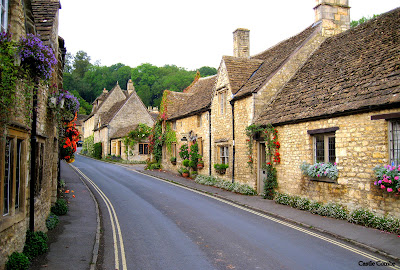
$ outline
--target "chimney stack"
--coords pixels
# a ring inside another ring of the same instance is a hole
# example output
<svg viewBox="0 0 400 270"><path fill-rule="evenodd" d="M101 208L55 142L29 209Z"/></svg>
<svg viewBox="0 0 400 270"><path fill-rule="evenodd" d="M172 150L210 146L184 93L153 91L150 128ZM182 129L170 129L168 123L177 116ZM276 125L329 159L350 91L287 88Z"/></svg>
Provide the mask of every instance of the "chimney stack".
<svg viewBox="0 0 400 270"><path fill-rule="evenodd" d="M322 35L327 37L335 35L350 29L350 11L349 0L316 0L316 6L314 7L315 13L315 22L322 21Z"/></svg>
<svg viewBox="0 0 400 270"><path fill-rule="evenodd" d="M103 90L103 93L108 93L108 89L107 91L105 87Z"/></svg>
<svg viewBox="0 0 400 270"><path fill-rule="evenodd" d="M131 95L135 89L133 83L131 79L130 78L127 84L127 90L129 95Z"/></svg>
<svg viewBox="0 0 400 270"><path fill-rule="evenodd" d="M233 33L234 51L234 57L247 58L251 57L250 56L250 47L249 34L250 30L241 28L237 28Z"/></svg>

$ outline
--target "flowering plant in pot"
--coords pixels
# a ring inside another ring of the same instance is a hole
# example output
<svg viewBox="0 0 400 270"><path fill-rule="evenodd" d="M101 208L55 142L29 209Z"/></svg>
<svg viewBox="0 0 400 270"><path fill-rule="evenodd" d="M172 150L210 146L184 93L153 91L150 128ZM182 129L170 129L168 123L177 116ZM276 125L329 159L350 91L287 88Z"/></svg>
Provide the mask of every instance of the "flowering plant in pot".
<svg viewBox="0 0 400 270"><path fill-rule="evenodd" d="M171 157L170 160L173 165L176 165L177 159L176 157Z"/></svg>
<svg viewBox="0 0 400 270"><path fill-rule="evenodd" d="M394 164L393 165L377 166L373 169L376 177L377 179L374 183L374 185L381 189L381 190L389 193L393 193L400 194L400 165L396 167Z"/></svg>
<svg viewBox="0 0 400 270"><path fill-rule="evenodd" d="M74 154L76 151L77 146L76 143L78 142L79 138L79 132L75 127L76 124L73 122L76 120L77 116L75 114L75 118L70 122L65 125L65 131L64 136L61 140L60 153L61 159L65 160L69 163L74 162Z"/></svg>
<svg viewBox="0 0 400 270"><path fill-rule="evenodd" d="M78 99L72 94L66 90L61 90L57 97L57 103L61 109L62 117L63 119L68 121L74 117L77 112L78 114L80 104L79 103Z"/></svg>
<svg viewBox="0 0 400 270"><path fill-rule="evenodd" d="M314 164L308 164L307 162L303 162L300 166L301 172L302 170L303 175L308 176L315 179L320 179L325 177L330 179L334 181L335 180L337 180L338 176L338 170L335 162L334 164L330 163L318 162Z"/></svg>
<svg viewBox="0 0 400 270"><path fill-rule="evenodd" d="M185 168L184 168L180 171L182 171L182 176L184 177L188 177L189 175L189 170Z"/></svg>

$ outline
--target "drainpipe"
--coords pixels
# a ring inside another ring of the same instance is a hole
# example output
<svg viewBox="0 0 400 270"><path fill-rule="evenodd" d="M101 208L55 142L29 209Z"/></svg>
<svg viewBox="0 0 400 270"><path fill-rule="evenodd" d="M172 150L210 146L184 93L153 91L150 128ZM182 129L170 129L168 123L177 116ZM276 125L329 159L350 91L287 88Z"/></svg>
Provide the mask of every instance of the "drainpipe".
<svg viewBox="0 0 400 270"><path fill-rule="evenodd" d="M35 161L36 156L37 148L36 150L37 140L36 134L37 132L37 111L38 99L37 94L39 85L39 81L36 77L34 83L33 95L32 118L31 142L31 168L30 191L30 205L29 210L30 208L29 219L29 230L33 232L34 230L34 219L35 215L34 210L35 212L34 201L35 191L36 169L36 159Z"/></svg>
<svg viewBox="0 0 400 270"><path fill-rule="evenodd" d="M209 116L209 176L211 176L212 172L212 142L211 133L212 135L211 128L212 127L211 120L211 109L208 110Z"/></svg>
<svg viewBox="0 0 400 270"><path fill-rule="evenodd" d="M235 181L235 146L235 122L234 105L234 101L233 98L230 102L232 110L232 138L233 142L232 161L232 183L236 182Z"/></svg>

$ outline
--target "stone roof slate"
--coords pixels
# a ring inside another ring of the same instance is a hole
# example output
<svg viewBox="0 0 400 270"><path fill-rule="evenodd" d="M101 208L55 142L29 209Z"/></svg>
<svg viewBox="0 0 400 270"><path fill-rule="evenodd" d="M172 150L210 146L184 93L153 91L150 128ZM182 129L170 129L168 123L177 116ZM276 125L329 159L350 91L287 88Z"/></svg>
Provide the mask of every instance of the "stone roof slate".
<svg viewBox="0 0 400 270"><path fill-rule="evenodd" d="M167 111L168 119L181 118L208 109L211 103L214 86L217 76L213 75L205 78L201 78L194 84L188 89L187 89L185 93L169 91L167 99Z"/></svg>
<svg viewBox="0 0 400 270"><path fill-rule="evenodd" d="M111 137L110 139L117 139L122 138L128 135L129 132L134 130L138 125L133 125L129 126L120 128L116 131L114 133Z"/></svg>
<svg viewBox="0 0 400 270"><path fill-rule="evenodd" d="M32 0L31 2L32 10L32 14L34 18L36 30L40 37L43 42L48 45L52 34L54 22L56 15L58 11L61 7L60 0Z"/></svg>
<svg viewBox="0 0 400 270"><path fill-rule="evenodd" d="M376 18L340 34L327 39L298 72L265 108L255 123L264 124L282 124L322 118L391 106L400 107L400 7Z"/></svg>
<svg viewBox="0 0 400 270"><path fill-rule="evenodd" d="M250 60L255 61L262 61L262 63L256 71L248 77L248 79L242 87L237 92L235 98L239 98L255 92L259 91L264 84L269 81L271 75L278 71L288 58L306 41L313 35L315 34L318 29L318 24L314 24L304 30L300 33L290 38L285 40L270 48L265 51L253 56L251 56Z"/></svg>

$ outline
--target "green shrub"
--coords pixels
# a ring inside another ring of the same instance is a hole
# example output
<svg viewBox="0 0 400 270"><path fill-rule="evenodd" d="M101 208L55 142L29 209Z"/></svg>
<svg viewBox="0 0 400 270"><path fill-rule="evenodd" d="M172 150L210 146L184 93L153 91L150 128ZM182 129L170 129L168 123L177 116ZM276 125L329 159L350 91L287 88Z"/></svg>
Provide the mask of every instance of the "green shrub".
<svg viewBox="0 0 400 270"><path fill-rule="evenodd" d="M48 230L52 230L56 227L59 222L59 219L57 215L53 213L52 214L51 212L46 220L46 226Z"/></svg>
<svg viewBox="0 0 400 270"><path fill-rule="evenodd" d="M347 219L347 209L342 206L338 204L334 203L329 203L325 205L321 205L316 211L316 213L322 216L326 216L331 217L338 219Z"/></svg>
<svg viewBox="0 0 400 270"><path fill-rule="evenodd" d="M54 206L51 207L51 212L58 216L60 216L65 215L68 211L68 206L66 200L62 199L57 199L57 200Z"/></svg>
<svg viewBox="0 0 400 270"><path fill-rule="evenodd" d="M352 223L361 225L369 227L371 227L374 216L374 215L375 214L370 211L362 208L358 208L351 213L348 218L348 221Z"/></svg>
<svg viewBox="0 0 400 270"><path fill-rule="evenodd" d="M311 201L309 199L305 198L301 198L299 197L296 202L296 208L302 210L308 211L310 208Z"/></svg>
<svg viewBox="0 0 400 270"><path fill-rule="evenodd" d="M30 262L28 257L25 254L17 252L13 252L8 258L8 260L6 264L6 269L9 270L24 270L29 269Z"/></svg>
<svg viewBox="0 0 400 270"><path fill-rule="evenodd" d="M39 231L35 232L27 231L26 238L25 247L24 245L23 253L31 260L36 257L40 255L45 253L48 249L47 240L48 240L47 235L43 232Z"/></svg>
<svg viewBox="0 0 400 270"><path fill-rule="evenodd" d="M226 190L246 195L257 195L257 192L253 188L246 184L236 183L238 182L232 183L212 176L208 176L198 175L194 181L200 184L218 187Z"/></svg>
<svg viewBox="0 0 400 270"><path fill-rule="evenodd" d="M96 143L94 145L94 152L93 157L99 159L103 158L102 157L102 143L100 142Z"/></svg>
<svg viewBox="0 0 400 270"><path fill-rule="evenodd" d="M182 161L182 165L186 167L190 167L189 166L190 161L187 159L186 159Z"/></svg>

